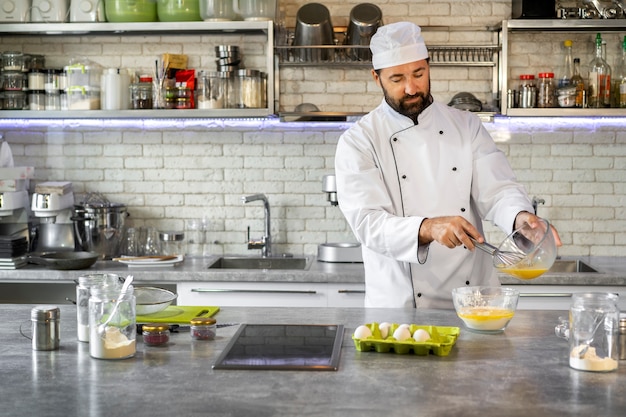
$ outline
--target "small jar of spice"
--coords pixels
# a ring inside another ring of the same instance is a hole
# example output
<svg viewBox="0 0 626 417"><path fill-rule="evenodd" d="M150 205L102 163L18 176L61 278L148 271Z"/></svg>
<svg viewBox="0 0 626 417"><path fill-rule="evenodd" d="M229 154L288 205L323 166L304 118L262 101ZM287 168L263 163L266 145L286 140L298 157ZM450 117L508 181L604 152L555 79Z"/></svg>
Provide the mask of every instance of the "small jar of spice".
<svg viewBox="0 0 626 417"><path fill-rule="evenodd" d="M148 324L142 324L142 332L144 344L148 346L161 346L165 345L169 342L170 336L169 325L161 323L152 323Z"/></svg>
<svg viewBox="0 0 626 417"><path fill-rule="evenodd" d="M190 334L192 339L197 340L213 340L216 335L216 329L217 327L215 319L208 317L197 317L190 320Z"/></svg>

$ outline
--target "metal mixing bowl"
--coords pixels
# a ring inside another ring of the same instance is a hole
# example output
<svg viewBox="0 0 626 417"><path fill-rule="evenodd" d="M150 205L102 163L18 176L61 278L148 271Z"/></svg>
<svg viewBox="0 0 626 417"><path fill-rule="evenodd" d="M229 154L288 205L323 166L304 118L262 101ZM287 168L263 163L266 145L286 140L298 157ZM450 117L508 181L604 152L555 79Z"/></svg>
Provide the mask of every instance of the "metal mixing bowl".
<svg viewBox="0 0 626 417"><path fill-rule="evenodd" d="M154 314L163 310L169 306L177 298L177 294L165 289L154 287L135 287L134 292L136 299L136 315L140 316Z"/></svg>

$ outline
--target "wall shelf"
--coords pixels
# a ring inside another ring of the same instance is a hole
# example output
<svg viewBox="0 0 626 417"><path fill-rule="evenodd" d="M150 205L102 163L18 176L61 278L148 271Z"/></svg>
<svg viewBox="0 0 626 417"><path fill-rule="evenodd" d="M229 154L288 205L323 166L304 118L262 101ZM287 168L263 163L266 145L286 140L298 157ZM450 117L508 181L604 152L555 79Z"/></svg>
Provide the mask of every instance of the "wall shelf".
<svg viewBox="0 0 626 417"><path fill-rule="evenodd" d="M161 110L132 110L116 111L94 110L42 111L20 110L0 110L0 118L15 119L63 119L70 118L85 119L118 118L124 119L137 118L240 118L266 117L273 115L275 103L274 21L250 21L206 22L149 22L127 23L8 23L0 24L0 36L5 37L36 36L104 36L152 35L177 36L188 34L222 35L227 34L262 34L267 37L265 56L265 66L262 70L267 74L267 107L258 109L225 109Z"/></svg>
<svg viewBox="0 0 626 417"><path fill-rule="evenodd" d="M518 108L509 108L506 99L509 88L509 34L525 32L530 33L551 33L556 32L571 33L594 32L624 32L626 28L626 19L518 19L516 20L503 20L501 27L501 42L502 46L501 73L501 114L506 116L563 117L626 117L626 109L612 108L587 108L583 109L577 108L534 108L530 109Z"/></svg>

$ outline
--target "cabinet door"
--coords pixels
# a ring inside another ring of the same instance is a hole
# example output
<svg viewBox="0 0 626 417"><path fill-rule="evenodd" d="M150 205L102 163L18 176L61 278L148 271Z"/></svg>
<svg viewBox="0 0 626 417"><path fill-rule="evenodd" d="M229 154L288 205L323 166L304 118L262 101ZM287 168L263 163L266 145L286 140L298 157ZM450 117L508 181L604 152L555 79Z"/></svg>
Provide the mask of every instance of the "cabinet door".
<svg viewBox="0 0 626 417"><path fill-rule="evenodd" d="M520 291L520 298L517 309L524 310L569 310L571 302L571 296L573 293L596 292L608 292L618 294L622 294L618 302L619 310L625 310L626 306L625 287L599 286L565 286L543 285L505 285L508 287L515 288Z"/></svg>
<svg viewBox="0 0 626 417"><path fill-rule="evenodd" d="M224 307L225 306L276 307L326 307L327 301L326 284L260 282L190 282L177 284L179 305L203 305Z"/></svg>
<svg viewBox="0 0 626 417"><path fill-rule="evenodd" d="M354 284L332 283L328 283L328 307L364 307L365 288L364 284Z"/></svg>

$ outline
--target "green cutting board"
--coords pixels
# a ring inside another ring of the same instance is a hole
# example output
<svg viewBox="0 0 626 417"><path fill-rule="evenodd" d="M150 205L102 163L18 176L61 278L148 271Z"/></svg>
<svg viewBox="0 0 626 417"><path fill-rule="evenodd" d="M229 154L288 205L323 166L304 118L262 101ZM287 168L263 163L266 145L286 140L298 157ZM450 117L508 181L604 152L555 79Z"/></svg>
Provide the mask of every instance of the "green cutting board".
<svg viewBox="0 0 626 417"><path fill-rule="evenodd" d="M221 308L214 306L184 306L172 305L159 312L153 314L140 316L136 316L136 322L140 324L143 323L157 323L180 324L188 324L192 318L199 317L211 317L217 313Z"/></svg>

